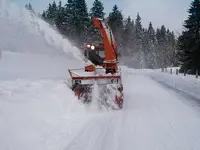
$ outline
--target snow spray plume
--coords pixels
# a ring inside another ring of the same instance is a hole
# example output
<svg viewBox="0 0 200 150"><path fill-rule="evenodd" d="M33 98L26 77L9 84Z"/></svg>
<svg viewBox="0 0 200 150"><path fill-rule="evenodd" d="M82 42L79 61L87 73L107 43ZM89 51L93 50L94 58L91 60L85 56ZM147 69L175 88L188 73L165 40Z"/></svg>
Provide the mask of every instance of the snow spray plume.
<svg viewBox="0 0 200 150"><path fill-rule="evenodd" d="M0 45L2 49L12 51L18 52L37 53L49 54L58 55L62 55L64 54L72 58L72 57L82 62L83 62L82 56L79 50L75 47L67 40L64 38L54 29L46 22L34 14L29 11L25 8L20 8L12 2L4 0L0 0L0 27L1 25L0 32Z"/></svg>
<svg viewBox="0 0 200 150"><path fill-rule="evenodd" d="M91 107L92 111L98 112L100 110L99 101L99 95L100 97L99 88L97 83L95 80L92 90L92 100Z"/></svg>

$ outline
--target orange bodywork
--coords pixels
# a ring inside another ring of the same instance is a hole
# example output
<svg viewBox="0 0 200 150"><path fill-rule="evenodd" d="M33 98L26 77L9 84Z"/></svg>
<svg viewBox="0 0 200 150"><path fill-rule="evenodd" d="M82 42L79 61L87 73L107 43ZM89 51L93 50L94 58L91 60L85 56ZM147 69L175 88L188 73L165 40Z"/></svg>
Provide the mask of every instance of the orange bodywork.
<svg viewBox="0 0 200 150"><path fill-rule="evenodd" d="M92 72L96 71L95 70L95 66L94 65L90 65L85 67L85 71Z"/></svg>
<svg viewBox="0 0 200 150"><path fill-rule="evenodd" d="M116 70L117 70L117 64L118 60L117 55L117 49L114 37L112 32L107 24L102 20L98 18L93 18L93 21L94 27L98 28L100 30L103 40L103 44L105 51L105 55L104 66L102 67L108 68L112 68Z"/></svg>
<svg viewBox="0 0 200 150"><path fill-rule="evenodd" d="M112 100L120 107L118 108L123 108L123 87L121 81L121 74L119 69L118 68L118 64L117 49L115 40L112 32L106 22L105 22L101 19L97 18L93 18L93 23L95 28L98 28L101 34L103 41L100 45L98 44L95 45L94 42L92 45L88 44L85 44L83 48L85 49L84 53L86 60L86 63L89 60L93 63L90 65L87 64L84 69L79 69L69 70L69 73L72 79L72 89L77 97L82 100L87 102L88 101L93 100L89 97L91 97L92 85L96 82L101 87L105 87L106 89L108 84L112 84L115 85L116 94L114 99ZM81 74L79 75L78 71L82 70L88 73L85 74L87 75L79 73ZM102 52L103 50L104 56L100 56L100 52ZM104 68L99 68L96 66L101 66ZM99 61L93 61L93 59L97 60ZM102 92L106 92L108 90L106 90ZM105 71L106 74L104 74L104 69ZM99 70L102 69L103 71ZM90 47L93 46L93 48ZM103 72L103 74L100 73ZM98 56L100 57L95 57Z"/></svg>

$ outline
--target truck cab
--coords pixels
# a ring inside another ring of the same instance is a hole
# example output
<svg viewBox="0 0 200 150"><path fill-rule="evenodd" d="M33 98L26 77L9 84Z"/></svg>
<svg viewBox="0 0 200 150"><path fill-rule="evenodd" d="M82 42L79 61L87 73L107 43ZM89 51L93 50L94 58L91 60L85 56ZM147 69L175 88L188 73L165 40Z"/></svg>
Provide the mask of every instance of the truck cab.
<svg viewBox="0 0 200 150"><path fill-rule="evenodd" d="M94 65L99 66L103 66L104 61L105 57L105 51L102 45L100 44L87 44L85 47L84 51L84 55L86 58L87 59L91 61Z"/></svg>

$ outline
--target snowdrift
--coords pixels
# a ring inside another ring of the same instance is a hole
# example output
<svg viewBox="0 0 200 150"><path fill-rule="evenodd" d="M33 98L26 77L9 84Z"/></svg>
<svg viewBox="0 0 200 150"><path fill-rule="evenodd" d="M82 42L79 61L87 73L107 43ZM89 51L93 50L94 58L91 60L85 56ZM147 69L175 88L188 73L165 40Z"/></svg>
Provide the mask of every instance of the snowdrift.
<svg viewBox="0 0 200 150"><path fill-rule="evenodd" d="M73 58L72 58L65 56L52 56L43 54L39 54L21 53L15 52L3 51L2 53L2 57L0 61L0 80L4 80L25 79L53 79L51 80L60 79L65 80L69 77L68 68L80 65L80 62Z"/></svg>
<svg viewBox="0 0 200 150"><path fill-rule="evenodd" d="M92 115L86 111L88 110L80 103L66 84L68 77L68 69L71 68L83 67L83 61L79 50L71 45L69 41L65 39L60 35L45 22L31 14L27 10L18 8L14 3L8 1L2 0L0 2L0 50L2 50L2 57L0 60L0 133L0 140L1 150L11 149L30 150L46 149L50 150L57 149L63 149L66 145L66 139L71 138L72 134L76 133L79 129Z"/></svg>
<svg viewBox="0 0 200 150"><path fill-rule="evenodd" d="M90 109L81 104L66 85L66 82L69 68L83 67L83 62L79 50L75 48L65 39L61 36L46 23L40 19L32 15L26 9L20 9L14 4L4 0L0 2L0 48L3 49L2 58L0 62L0 144L1 150L35 150L92 149L133 149L142 150L147 149L151 150L160 149L180 150L187 149L200 149L199 140L200 136L199 131L200 122L199 115L195 110L181 101L185 97L180 97L174 92L168 90L148 77L153 77L161 81L172 85L177 82L176 87L184 86L188 87L187 80L165 74L159 73L152 70L138 70L130 69L124 66L122 68L124 88L125 90L125 110L118 112L98 113L95 102ZM191 85L189 89L192 90L194 81L189 81ZM98 91L94 91L94 96L99 96Z"/></svg>
<svg viewBox="0 0 200 150"><path fill-rule="evenodd" d="M200 81L199 77L198 79L193 75L189 75L185 76L182 74L176 75L176 69L178 68L173 68L173 74L171 75L168 67L168 72L163 73L162 74L161 69L157 69L153 70L149 69L132 69L125 66L122 67L122 68L126 73L135 74L139 74L144 75L150 77L156 81L157 81L166 85L172 88L172 89L176 89L185 93L198 99L200 99Z"/></svg>
<svg viewBox="0 0 200 150"><path fill-rule="evenodd" d="M176 74L171 75L168 73L163 73L156 71L154 71L151 75L152 78L169 86L173 88L177 89L186 93L190 95L199 99L200 99L200 80L196 78L195 77L190 75L184 76L183 74L175 75Z"/></svg>

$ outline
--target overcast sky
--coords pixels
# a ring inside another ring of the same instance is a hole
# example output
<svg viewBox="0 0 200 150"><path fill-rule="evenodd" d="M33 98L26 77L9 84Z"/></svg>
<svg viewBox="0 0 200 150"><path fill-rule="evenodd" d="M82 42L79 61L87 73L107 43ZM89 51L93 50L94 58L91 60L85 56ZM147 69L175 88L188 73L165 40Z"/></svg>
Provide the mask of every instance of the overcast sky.
<svg viewBox="0 0 200 150"><path fill-rule="evenodd" d="M105 12L108 14L112 9L112 8L116 3L122 12L125 18L129 15L134 19L135 19L137 12L139 12L142 19L142 23L146 28L151 20L155 28L156 27L160 26L163 24L168 28L175 31L175 32L179 31L180 32L182 28L182 24L184 20L188 17L187 11L192 0L101 0L103 3L105 8ZM37 11L41 11L45 9L47 7L48 3L54 1L52 0L11 0L13 1L21 6L24 6L25 4L30 2ZM88 8L91 8L92 4L94 0L86 0L88 5ZM64 3L68 0L63 0Z"/></svg>

